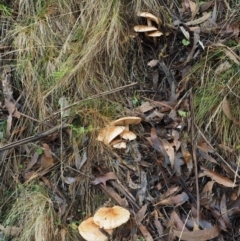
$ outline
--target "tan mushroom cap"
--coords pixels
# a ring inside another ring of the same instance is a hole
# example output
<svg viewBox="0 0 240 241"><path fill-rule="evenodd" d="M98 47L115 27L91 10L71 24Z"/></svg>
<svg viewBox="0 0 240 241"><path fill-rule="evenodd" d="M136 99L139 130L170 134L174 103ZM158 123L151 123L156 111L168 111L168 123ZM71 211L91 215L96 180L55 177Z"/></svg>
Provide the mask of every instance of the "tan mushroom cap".
<svg viewBox="0 0 240 241"><path fill-rule="evenodd" d="M104 128L103 128L100 132L97 138L98 141L102 141L103 142L107 145L108 144L121 133L124 131L125 127L123 126L109 126Z"/></svg>
<svg viewBox="0 0 240 241"><path fill-rule="evenodd" d="M115 139L117 140L113 140L110 144L114 147L112 148L122 149L126 149L126 141L124 141L120 139Z"/></svg>
<svg viewBox="0 0 240 241"><path fill-rule="evenodd" d="M124 130L120 135L123 139L131 141L132 140L136 139L136 134L131 131L128 131Z"/></svg>
<svg viewBox="0 0 240 241"><path fill-rule="evenodd" d="M153 26L141 25L138 25L134 26L134 31L139 32L145 32L156 31L157 29L157 28Z"/></svg>
<svg viewBox="0 0 240 241"><path fill-rule="evenodd" d="M153 32L147 33L147 36L152 37L159 37L163 35L163 33L159 31L155 31Z"/></svg>
<svg viewBox="0 0 240 241"><path fill-rule="evenodd" d="M140 123L142 119L139 117L125 117L118 119L112 122L111 124L115 126L126 126L132 124L132 125L136 125Z"/></svg>
<svg viewBox="0 0 240 241"><path fill-rule="evenodd" d="M160 23L159 19L157 17L150 13L146 12L142 12L138 14L138 16L147 18L153 21L159 25Z"/></svg>
<svg viewBox="0 0 240 241"><path fill-rule="evenodd" d="M102 228L107 229L113 229L121 225L129 220L130 216L130 212L126 209L119 206L115 206L113 207L105 207L101 208L94 214L93 218L94 222Z"/></svg>
<svg viewBox="0 0 240 241"><path fill-rule="evenodd" d="M85 240L90 241L107 241L108 239L108 237L103 234L100 230L100 227L94 222L93 217L91 217L81 223L78 228L80 234ZM104 230L109 233L110 235L114 232L113 231L112 229Z"/></svg>

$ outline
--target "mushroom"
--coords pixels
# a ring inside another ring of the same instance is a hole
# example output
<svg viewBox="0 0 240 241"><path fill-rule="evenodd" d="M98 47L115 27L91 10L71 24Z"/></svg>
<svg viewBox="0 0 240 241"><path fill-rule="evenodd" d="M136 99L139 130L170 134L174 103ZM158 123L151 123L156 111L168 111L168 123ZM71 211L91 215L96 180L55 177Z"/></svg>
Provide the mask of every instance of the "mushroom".
<svg viewBox="0 0 240 241"><path fill-rule="evenodd" d="M130 212L126 209L119 206L116 206L112 207L103 207L99 209L98 210L94 215L93 218L94 222L102 228L107 229L113 229L125 223L129 220L130 216Z"/></svg>
<svg viewBox="0 0 240 241"><path fill-rule="evenodd" d="M152 26L152 25L151 21L155 22L158 26L160 25L160 21L157 17L150 13L146 12L140 12L142 13L138 14L138 16L143 17L145 17L147 19L148 25L148 26Z"/></svg>
<svg viewBox="0 0 240 241"><path fill-rule="evenodd" d="M136 134L131 131L125 131L127 130L123 131L120 135L123 139L131 141L132 140L136 139Z"/></svg>
<svg viewBox="0 0 240 241"><path fill-rule="evenodd" d="M144 32L145 33L146 32L155 31L158 29L156 27L152 26L141 25L138 25L134 26L134 31L137 32Z"/></svg>
<svg viewBox="0 0 240 241"><path fill-rule="evenodd" d="M130 124L135 125L139 124L141 122L141 118L139 117L125 117L118 119L112 122L111 121L111 125L118 126L125 126L125 129L123 129L127 131L129 130L129 126Z"/></svg>
<svg viewBox="0 0 240 241"><path fill-rule="evenodd" d="M81 223L78 228L80 234L85 240L90 241L107 241L108 239L109 238L100 231L100 227L94 222L93 217L91 217ZM105 231L111 235L113 232L113 230L111 229L105 229Z"/></svg>
<svg viewBox="0 0 240 241"><path fill-rule="evenodd" d="M114 147L113 148L121 149L125 149L126 147L126 141L122 141L121 139L117 139L113 140L110 144Z"/></svg>
<svg viewBox="0 0 240 241"><path fill-rule="evenodd" d="M156 23L159 28L160 22L160 21L157 17L150 13L146 12L141 12L143 13L138 14L138 16L146 18L148 27L153 27L152 21ZM158 32L156 28L156 31L153 31L157 33L153 34L152 32L153 35L146 33L148 31L144 31L146 36L151 37L153 37L154 45L158 44L157 43L157 41L156 37L158 37L162 35L163 35L159 30ZM135 29L135 28L133 29L137 32Z"/></svg>
<svg viewBox="0 0 240 241"><path fill-rule="evenodd" d="M97 138L98 141L101 141L105 143L103 144L108 144L121 133L124 131L125 127L123 126L109 126L107 127L102 129L99 134Z"/></svg>
<svg viewBox="0 0 240 241"><path fill-rule="evenodd" d="M152 37L159 37L163 35L163 33L157 30L157 31L147 33L147 36Z"/></svg>

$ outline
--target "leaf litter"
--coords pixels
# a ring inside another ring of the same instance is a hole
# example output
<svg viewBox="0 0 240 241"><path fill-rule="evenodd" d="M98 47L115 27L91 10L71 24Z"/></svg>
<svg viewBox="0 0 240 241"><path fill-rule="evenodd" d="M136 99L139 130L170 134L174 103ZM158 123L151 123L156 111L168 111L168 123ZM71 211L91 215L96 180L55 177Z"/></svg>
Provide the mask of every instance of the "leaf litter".
<svg viewBox="0 0 240 241"><path fill-rule="evenodd" d="M87 188L94 190L98 188L109 198L119 205L130 209L132 219L126 232L120 231L124 241L131 235L143 236L146 241L159 240L196 240L203 241L226 235L222 230L226 232L233 228L231 222L239 212L239 177L232 170L228 172L217 152L201 139L201 135L192 137L191 124L195 114L189 109L190 101L188 87L188 75L193 61L200 60L206 48L222 48L231 61L239 65L239 56L231 49L220 42L211 45L204 34L217 34L220 28L222 36L232 33L236 38L239 34L239 25L231 23L227 24L218 23L217 8L217 2L211 1L205 2L200 5L197 1L183 0L181 14L169 29L159 23L159 27L163 32L164 38L175 44L176 52L181 48L187 54L182 58L179 53L171 63L163 47L161 51L153 47L153 53L146 58L145 64L150 70L148 74L151 81L142 87L142 92L149 90L150 95L138 95L140 105L128 107L128 115L140 117L142 121L133 128L137 140L125 140L125 148L113 149L113 142L119 143L124 138L120 135L129 127L118 125L102 126L97 139L101 142L99 154L89 166L89 161L92 154L86 146L79 148L76 137L71 136L73 163L63 164L56 147L66 144L63 140L61 144L55 142L57 138L41 143L43 153L34 152L22 171L24 182L30 182L39 178L55 195L53 199L58 205L59 216L65 216L65 220L72 220L72 214L66 210L67 196L71 199L70 190L78 181L78 175L83 171L86 176L91 179L90 184ZM11 130L14 125L12 116L18 119L22 116L15 101L7 99L4 104L8 113L7 122L7 136L11 137ZM238 126L240 121L234 118L232 109L226 95L222 101L222 110L225 116ZM71 105L68 98L63 95L59 100L61 118L65 120L71 116L71 109L66 110L67 106ZM51 169L56 163L60 165L62 181L60 191L59 184L51 179ZM215 69L215 75L219 75L232 67L232 63L225 61ZM139 33L142 42L146 42L155 46L156 42L162 44L162 36L152 39ZM106 165L106 157L103 153L108 147L114 155L110 158L111 165ZM191 46L180 46L175 40L180 42L184 38L189 40ZM200 208L197 208L196 197L200 196ZM199 187L196 187L195 177L199 177ZM115 135L109 136L113 129L117 131ZM194 154L197 158L197 167L193 160ZM5 92L12 93L12 89L5 88ZM193 141L197 143L196 148L196 154L194 150ZM61 228L63 241L66 235ZM85 174L91 169L93 175ZM8 233L1 224L1 230ZM227 194L232 193L232 200ZM163 95L158 94L159 89ZM173 37L171 31L175 32Z"/></svg>

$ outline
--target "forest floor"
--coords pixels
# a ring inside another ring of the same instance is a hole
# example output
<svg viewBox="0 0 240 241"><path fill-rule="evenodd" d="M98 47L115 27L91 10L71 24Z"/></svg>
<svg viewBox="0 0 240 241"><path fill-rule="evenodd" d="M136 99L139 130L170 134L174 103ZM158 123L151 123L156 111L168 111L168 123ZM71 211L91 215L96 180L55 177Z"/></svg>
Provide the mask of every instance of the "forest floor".
<svg viewBox="0 0 240 241"><path fill-rule="evenodd" d="M83 239L79 232L79 225L93 215L101 207L120 206L130 212L130 219L120 227L116 228L111 235L99 226L100 236L88 240L137 241L211 240L222 241L240 240L240 152L240 80L240 4L238 0L220 1L197 1L185 0L173 1L149 0L123 1L64 1L60 0L40 1L13 1L0 2L0 60L1 88L0 123L0 240L70 241Z"/></svg>

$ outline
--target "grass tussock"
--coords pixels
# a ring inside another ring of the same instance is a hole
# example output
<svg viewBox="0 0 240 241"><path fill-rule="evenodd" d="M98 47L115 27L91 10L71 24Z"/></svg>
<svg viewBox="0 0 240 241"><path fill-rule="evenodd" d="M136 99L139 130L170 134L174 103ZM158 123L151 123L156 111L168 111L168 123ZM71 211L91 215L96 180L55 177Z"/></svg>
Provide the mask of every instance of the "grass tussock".
<svg viewBox="0 0 240 241"><path fill-rule="evenodd" d="M4 224L7 226L18 227L21 231L21 235L12 238L11 240L16 240L20 241L31 240L41 241L48 240L55 240L54 238L56 229L57 217L55 212L53 203L48 193L44 188L39 185L32 185L27 186L21 186L16 192L17 197L15 202L14 202L6 220Z"/></svg>
<svg viewBox="0 0 240 241"><path fill-rule="evenodd" d="M217 140L218 142L228 146L231 146L235 149L239 149L240 139L239 125L229 118L224 110L228 110L236 121L240 121L240 108L238 104L240 97L238 93L240 92L239 73L239 68L238 64L234 62L232 55L229 55L229 51L222 47L218 47L214 48L210 48L205 58L198 64L194 68L191 75L196 82L195 94L196 120L197 124L204 132L208 138L214 142ZM225 43L230 47L229 49L239 55L240 47L239 43L233 41ZM222 106L225 98L227 99L229 106L228 108Z"/></svg>

